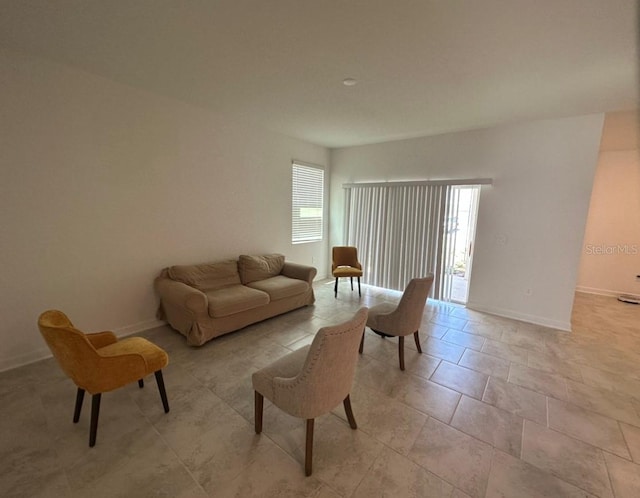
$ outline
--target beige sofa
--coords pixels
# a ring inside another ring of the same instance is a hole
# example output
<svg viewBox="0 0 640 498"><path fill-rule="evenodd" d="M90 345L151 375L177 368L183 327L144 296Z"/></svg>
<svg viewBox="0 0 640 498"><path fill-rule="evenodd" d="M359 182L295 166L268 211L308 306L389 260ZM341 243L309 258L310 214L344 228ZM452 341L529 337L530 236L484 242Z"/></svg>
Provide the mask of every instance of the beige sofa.
<svg viewBox="0 0 640 498"><path fill-rule="evenodd" d="M286 262L283 255L274 254L261 256L240 255L239 259L193 265L179 265L163 269L155 281L155 287L161 298L157 317L167 322L187 338L188 344L198 346L216 337L268 318L314 303L315 299L312 284L317 270L312 267Z"/></svg>

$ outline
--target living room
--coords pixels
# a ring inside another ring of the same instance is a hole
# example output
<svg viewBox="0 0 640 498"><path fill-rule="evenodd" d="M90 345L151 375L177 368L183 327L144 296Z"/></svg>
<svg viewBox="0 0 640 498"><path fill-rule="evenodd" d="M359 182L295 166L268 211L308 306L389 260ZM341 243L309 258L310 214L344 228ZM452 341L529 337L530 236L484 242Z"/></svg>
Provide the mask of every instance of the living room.
<svg viewBox="0 0 640 498"><path fill-rule="evenodd" d="M166 32L151 25L170 22L172 9L161 8L145 22L143 3L124 10L121 19L106 7L74 11L70 2L59 7L33 1L33 11L17 2L2 2L0 47L2 130L1 256L3 270L0 372L50 356L35 323L43 309L63 309L86 330L113 330L121 336L159 327L153 280L164 266L218 260L243 254L283 253L291 261L317 267L319 279L330 277L330 247L343 243L343 183L490 178L493 185L482 187L469 308L562 330L569 329L603 127L607 113L638 109L634 1L594 2L581 12L583 2L564 1L557 15L584 15L558 39L568 44L588 27L601 29L602 36L582 51L572 79L560 70L577 52L558 58L558 80L544 80L542 62L525 63L534 52L506 53L531 15L541 22L552 16L530 2L518 2L526 15L492 1L494 9L504 8L520 22L492 38L492 49L503 45L502 65L483 70L482 49L467 58L468 68L451 70L461 86L460 97L451 89L448 101L455 111L445 111L447 93L424 95L430 120L408 129L400 126L417 100L402 100L395 119L398 132L377 121L374 78L378 57L396 61L397 49L412 48L405 64L384 69L386 80L396 79L395 96L410 92L414 84L401 70L421 63L420 48L375 41L404 20L410 33L422 32L419 17L377 9L360 2L348 7L335 2L327 11L316 5L305 17L287 1L272 10L252 2L255 14L235 22L225 31L223 15L207 48L216 61L197 75L188 74L189 64L166 68L165 57L175 62L198 46L198 35L172 51L162 40ZM324 166L326 183L325 240L307 244L291 244L291 160ZM299 26L278 42L227 67L238 95L221 93L201 101L207 82L226 69L218 66L236 37L252 50L268 35L257 26L266 19L273 23L272 32L286 32L294 22L281 14L289 8L300 15ZM253 103L279 80L264 80L271 71L280 72L280 81L300 72L298 96L308 97L307 110L318 115L315 123L293 116L298 101L275 98L257 112ZM489 11L458 4L452 12L436 10L444 23L458 16L457 35L485 21L486 27L464 39L467 48L496 27ZM280 66L269 59L278 48L293 46L306 32L318 48L302 56L290 53L294 63ZM193 23L201 37L210 28L197 10L179 17L176 39ZM363 59L345 48L365 34L371 49ZM539 43L550 58L558 46L531 38L522 44L530 50ZM354 20L370 9L377 15L353 30ZM499 82L516 72L522 86L509 87ZM542 86L530 102L516 94ZM339 108L362 110L351 122ZM329 101L337 117L335 132L330 130ZM155 37L139 43L134 27ZM149 59L139 72L134 60L143 54ZM341 63L319 70L332 54ZM436 57L426 58L444 71L448 65ZM359 80L353 88L342 85L349 76ZM225 101L247 101L233 110ZM487 72L492 74L476 86L471 83ZM224 6L230 17L240 7ZM379 102L381 109L392 104L392 98ZM453 41L451 59L459 55ZM500 112L519 105L512 114ZM156 42L163 50L150 51Z"/></svg>
<svg viewBox="0 0 640 498"><path fill-rule="evenodd" d="M265 129L250 119L251 109L219 112L123 83L115 72L110 78L55 61L52 41L58 37L58 57L71 57L74 36L98 44L102 38L85 31L96 19L49 6L20 22L7 4L2 54L4 136L3 181L3 261L12 261L6 267L2 301L4 345L0 363L3 370L47 355L32 318L46 307L77 310L77 319L91 327L108 327L125 334L153 326L156 300L151 283L161 268L171 264L190 263L248 253L281 252L290 260L318 267L318 277L328 276L329 247L343 243L342 183L351 182L492 178L495 186L482 188L470 306L567 330L605 111L633 109L636 103L635 68L624 66L625 74L614 73L588 111L572 114L563 108L562 117L531 119L472 130L361 146L341 147L347 136L326 135L325 143L337 143L332 148ZM290 244L290 172L293 159L324 166L327 185L326 240L320 243ZM611 49L636 40L623 38L615 23L624 18L625 1L603 21L603 28L615 28ZM68 41L45 29L47 18L78 23ZM362 86L343 87L339 78L329 90L339 106L345 105ZM456 102L475 114L473 93ZM551 98L560 106L569 97L558 93ZM358 36L340 25L335 31L349 37ZM132 9L130 22L133 27L141 14ZM307 104L323 117L318 101ZM586 21L602 6L584 13ZM344 16L360 14L355 5ZM457 20L470 22L471 11ZM362 137L353 137L352 143L366 143ZM409 24L412 34L421 26ZM513 71L510 65L498 73Z"/></svg>

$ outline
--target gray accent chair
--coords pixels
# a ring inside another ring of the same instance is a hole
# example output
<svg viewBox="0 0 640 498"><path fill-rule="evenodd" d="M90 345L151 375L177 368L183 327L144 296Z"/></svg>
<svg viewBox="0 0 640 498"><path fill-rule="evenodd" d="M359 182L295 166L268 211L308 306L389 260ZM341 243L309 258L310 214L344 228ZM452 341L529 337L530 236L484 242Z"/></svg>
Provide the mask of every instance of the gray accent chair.
<svg viewBox="0 0 640 498"><path fill-rule="evenodd" d="M362 307L352 319L339 325L324 327L317 332L312 344L289 354L253 374L252 381L255 392L255 431L258 435L262 430L263 401L265 397L285 412L295 417L306 419L305 475L309 476L312 472L312 457L314 418L329 412L342 402L351 428L358 429L351 407L349 395L352 387L358 355L358 345L364 332L368 309Z"/></svg>
<svg viewBox="0 0 640 498"><path fill-rule="evenodd" d="M399 337L399 361L401 370L405 370L404 353L404 337L413 333L418 352L422 353L419 337L419 328L422 318L427 298L434 280L433 274L429 274L423 278L415 278L410 281L406 288L398 305L390 303L384 303L374 306L370 309L366 325L374 332L384 337ZM362 354L364 346L364 335L363 333L359 350Z"/></svg>

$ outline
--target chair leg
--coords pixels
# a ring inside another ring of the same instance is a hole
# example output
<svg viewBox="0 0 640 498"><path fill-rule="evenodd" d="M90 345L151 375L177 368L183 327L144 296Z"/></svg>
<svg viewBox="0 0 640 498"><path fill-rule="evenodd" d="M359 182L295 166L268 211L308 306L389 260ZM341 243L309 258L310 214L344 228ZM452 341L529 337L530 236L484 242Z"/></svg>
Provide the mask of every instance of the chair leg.
<svg viewBox="0 0 640 498"><path fill-rule="evenodd" d="M73 423L77 423L79 420L85 393L85 389L78 388L77 390L76 401L74 411L73 419Z"/></svg>
<svg viewBox="0 0 640 498"><path fill-rule="evenodd" d="M255 430L256 434L260 434L262 432L263 410L263 404L264 398L262 394L254 390L255 396L255 407L254 412L255 426Z"/></svg>
<svg viewBox="0 0 640 498"><path fill-rule="evenodd" d="M307 419L306 424L306 438L305 461L305 475L309 477L312 473L312 463L313 441L314 419Z"/></svg>
<svg viewBox="0 0 640 498"><path fill-rule="evenodd" d="M170 409L167 398L165 387L161 370L157 370L159 371L154 372L159 391L162 401L165 413L168 413Z"/></svg>
<svg viewBox="0 0 640 498"><path fill-rule="evenodd" d="M357 425L354 417L351 405L349 395L347 395L347 396L343 401L344 408L349 422L350 427L355 430L356 428L357 430Z"/></svg>
<svg viewBox="0 0 640 498"><path fill-rule="evenodd" d="M99 415L101 397L101 393L97 393L92 395L92 406L90 428L90 435L89 446L94 447L96 442L97 430Z"/></svg>
<svg viewBox="0 0 640 498"><path fill-rule="evenodd" d="M422 351L420 343L419 334L417 330L415 333L414 331L414 337L417 349L419 353L422 353Z"/></svg>
<svg viewBox="0 0 640 498"><path fill-rule="evenodd" d="M353 277L350 277L351 291L353 291Z"/></svg>
<svg viewBox="0 0 640 498"><path fill-rule="evenodd" d="M363 353L364 341L365 332L363 331L362 337L360 343L359 349L359 353L361 354Z"/></svg>
<svg viewBox="0 0 640 498"><path fill-rule="evenodd" d="M338 278L337 276L335 280L334 291L334 297L336 297L337 299L338 283Z"/></svg>
<svg viewBox="0 0 640 498"><path fill-rule="evenodd" d="M361 290L360 281L360 277L357 277L358 285L359 296L361 297Z"/></svg>
<svg viewBox="0 0 640 498"><path fill-rule="evenodd" d="M399 336L399 358L400 368L403 372L405 370L404 353L404 336Z"/></svg>
<svg viewBox="0 0 640 498"><path fill-rule="evenodd" d="M143 388L144 386L144 380L139 378L138 383L139 388Z"/></svg>

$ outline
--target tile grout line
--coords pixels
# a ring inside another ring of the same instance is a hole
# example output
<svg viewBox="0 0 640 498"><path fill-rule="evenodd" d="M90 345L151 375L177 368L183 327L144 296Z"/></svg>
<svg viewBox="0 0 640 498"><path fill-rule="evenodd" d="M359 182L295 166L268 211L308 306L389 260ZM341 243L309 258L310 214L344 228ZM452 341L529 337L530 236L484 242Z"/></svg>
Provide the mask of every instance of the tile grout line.
<svg viewBox="0 0 640 498"><path fill-rule="evenodd" d="M523 421L521 435L521 449L519 459L523 461L525 461L523 457L524 453L525 443L525 425L527 421L527 419L523 418Z"/></svg>
<svg viewBox="0 0 640 498"><path fill-rule="evenodd" d="M421 469L435 476L439 479L448 484L452 485L452 495L455 490L460 488L450 481L445 477L440 475L426 467L419 462L414 459L410 456L417 442L417 437L413 443L408 453L405 457L411 462L416 465ZM433 418L436 422L441 423L445 423L444 422L428 414L420 430L420 434L423 431L429 420ZM453 426L452 429L457 430ZM391 450L395 451L392 447ZM450 427L449 424L445 424Z"/></svg>
<svg viewBox="0 0 640 498"><path fill-rule="evenodd" d="M450 417L447 423L445 424L451 427L451 423L458 408L461 402L463 396L465 396L465 394L464 393L460 393L459 392L460 396L453 411L452 412Z"/></svg>
<svg viewBox="0 0 640 498"><path fill-rule="evenodd" d="M549 396L546 396L545 394L545 398L546 418L546 424L549 429L550 427L550 422L549 403Z"/></svg>
<svg viewBox="0 0 640 498"><path fill-rule="evenodd" d="M483 401L485 396L489 383L492 377L493 376L489 375L487 376L487 380L481 396L480 401L485 402Z"/></svg>
<svg viewBox="0 0 640 498"><path fill-rule="evenodd" d="M606 452L602 451L602 454L605 466L607 472L607 476L609 484L609 486L613 496L615 497L616 495L611 474L607 460L604 454Z"/></svg>
<svg viewBox="0 0 640 498"><path fill-rule="evenodd" d="M616 421L621 434L627 450L629 454L630 460L632 463L636 463L634 461L633 455L631 451L631 447L630 447L624 432L622 428L621 421L617 420Z"/></svg>
<svg viewBox="0 0 640 498"><path fill-rule="evenodd" d="M190 477L199 489L201 489L205 495L210 496L193 474L181 457L169 442L165 438L152 421L142 409L139 404L134 401L135 404L161 440L170 450L175 456ZM192 373L185 370L186 375L187 375L193 379L203 387L208 390L211 390L197 379ZM212 393L215 397L215 393Z"/></svg>

